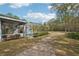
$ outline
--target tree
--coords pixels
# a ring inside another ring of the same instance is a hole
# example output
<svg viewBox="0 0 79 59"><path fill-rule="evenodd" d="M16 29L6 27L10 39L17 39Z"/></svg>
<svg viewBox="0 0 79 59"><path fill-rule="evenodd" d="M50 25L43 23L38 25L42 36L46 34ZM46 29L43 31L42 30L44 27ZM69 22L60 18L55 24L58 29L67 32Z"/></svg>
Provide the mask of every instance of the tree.
<svg viewBox="0 0 79 59"><path fill-rule="evenodd" d="M6 15L13 18L18 19L20 19L18 16L14 15L11 13L7 13Z"/></svg>
<svg viewBox="0 0 79 59"><path fill-rule="evenodd" d="M8 13L5 15L13 17L14 15L12 13Z"/></svg>
<svg viewBox="0 0 79 59"><path fill-rule="evenodd" d="M51 4L52 8L50 8L56 12L57 18L58 20L60 20L60 23L62 23L63 24L64 23L64 26L65 26L65 31L73 31L73 30L76 31L77 28L79 28L76 25L77 22L76 21L78 21L78 19L77 20L74 20L79 17L79 11L78 11L79 10L79 4L76 4L76 3ZM74 25L73 27L72 25ZM76 27L74 28L74 27ZM73 21L72 20L73 20ZM76 29L75 28L76 28Z"/></svg>

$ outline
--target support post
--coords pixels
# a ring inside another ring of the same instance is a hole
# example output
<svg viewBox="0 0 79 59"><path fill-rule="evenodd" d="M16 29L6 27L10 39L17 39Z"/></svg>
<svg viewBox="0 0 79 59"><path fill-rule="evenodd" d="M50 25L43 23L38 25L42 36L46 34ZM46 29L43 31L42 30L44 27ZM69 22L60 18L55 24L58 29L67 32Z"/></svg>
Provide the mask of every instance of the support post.
<svg viewBox="0 0 79 59"><path fill-rule="evenodd" d="M27 25L26 24L24 25L23 36L26 37L27 31L27 26L26 28Z"/></svg>
<svg viewBox="0 0 79 59"><path fill-rule="evenodd" d="M2 40L2 34L1 23L1 19L0 21L0 43Z"/></svg>

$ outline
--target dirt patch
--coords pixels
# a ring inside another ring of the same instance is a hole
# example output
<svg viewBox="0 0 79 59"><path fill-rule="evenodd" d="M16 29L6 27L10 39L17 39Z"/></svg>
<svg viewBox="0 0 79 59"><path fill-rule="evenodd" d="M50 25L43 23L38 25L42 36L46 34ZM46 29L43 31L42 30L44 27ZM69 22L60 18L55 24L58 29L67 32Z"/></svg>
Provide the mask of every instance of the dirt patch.
<svg viewBox="0 0 79 59"><path fill-rule="evenodd" d="M24 56L54 56L55 55L54 48L48 43L51 42L51 37L45 37L47 38L42 38L42 40L41 41L30 48L26 50L19 54L17 55Z"/></svg>

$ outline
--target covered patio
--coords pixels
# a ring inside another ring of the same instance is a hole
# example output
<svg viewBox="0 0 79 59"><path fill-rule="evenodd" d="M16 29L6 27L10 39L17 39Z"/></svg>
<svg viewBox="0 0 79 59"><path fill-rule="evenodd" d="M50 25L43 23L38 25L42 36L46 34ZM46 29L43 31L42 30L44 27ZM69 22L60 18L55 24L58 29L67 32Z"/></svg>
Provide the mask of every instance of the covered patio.
<svg viewBox="0 0 79 59"><path fill-rule="evenodd" d="M14 39L22 37L25 37L26 35L26 30L27 32L26 26L26 22L21 20L8 17L2 16L0 16L0 41L9 40L10 39Z"/></svg>

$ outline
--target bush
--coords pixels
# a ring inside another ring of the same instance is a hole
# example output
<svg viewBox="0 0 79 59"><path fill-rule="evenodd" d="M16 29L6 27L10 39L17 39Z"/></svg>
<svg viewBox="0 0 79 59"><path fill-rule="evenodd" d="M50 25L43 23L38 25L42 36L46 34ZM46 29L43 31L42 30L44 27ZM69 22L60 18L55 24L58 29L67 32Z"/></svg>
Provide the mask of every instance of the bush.
<svg viewBox="0 0 79 59"><path fill-rule="evenodd" d="M72 33L67 33L67 37L73 39L79 39L79 32L70 32Z"/></svg>
<svg viewBox="0 0 79 59"><path fill-rule="evenodd" d="M36 37L48 34L48 32L36 32L38 33L34 33L33 36L34 37Z"/></svg>

